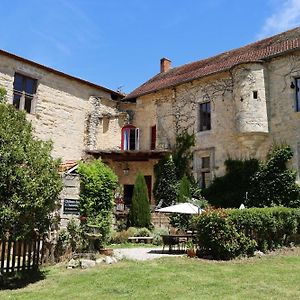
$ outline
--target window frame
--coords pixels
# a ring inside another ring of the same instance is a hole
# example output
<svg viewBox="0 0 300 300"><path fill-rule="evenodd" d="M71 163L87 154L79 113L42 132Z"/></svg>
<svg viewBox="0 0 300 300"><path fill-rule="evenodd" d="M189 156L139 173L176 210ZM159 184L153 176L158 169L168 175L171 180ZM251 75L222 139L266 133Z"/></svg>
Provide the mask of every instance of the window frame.
<svg viewBox="0 0 300 300"><path fill-rule="evenodd" d="M38 83L38 79L35 78L30 76L31 75L24 74L20 72L15 72L14 76L13 87L13 97L12 104L19 110L24 110L28 113L30 114L34 113ZM32 92L33 93L28 93L27 90L27 81L29 80L33 81ZM21 77L21 88L19 89L16 88L16 82L17 76ZM19 101L15 101L15 97L19 97Z"/></svg>
<svg viewBox="0 0 300 300"><path fill-rule="evenodd" d="M207 102L203 102L199 103L199 128L198 128L200 132L207 131L211 130L211 101L205 101ZM203 109L204 108L206 109Z"/></svg>
<svg viewBox="0 0 300 300"><path fill-rule="evenodd" d="M122 128L121 133L121 150L128 151L132 151L139 150L139 129L132 125L126 125ZM133 146L134 143L134 148Z"/></svg>

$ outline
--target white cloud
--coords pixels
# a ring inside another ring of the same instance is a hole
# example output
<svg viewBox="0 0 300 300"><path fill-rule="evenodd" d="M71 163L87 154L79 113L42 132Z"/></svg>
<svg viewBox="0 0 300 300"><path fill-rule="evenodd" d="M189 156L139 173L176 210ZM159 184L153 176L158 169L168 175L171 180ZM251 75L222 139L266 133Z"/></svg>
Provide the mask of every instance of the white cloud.
<svg viewBox="0 0 300 300"><path fill-rule="evenodd" d="M275 11L271 16L267 18L263 26L261 31L258 35L258 38L263 38L292 28L300 25L300 0L281 0L279 1L274 1L277 7L276 7Z"/></svg>

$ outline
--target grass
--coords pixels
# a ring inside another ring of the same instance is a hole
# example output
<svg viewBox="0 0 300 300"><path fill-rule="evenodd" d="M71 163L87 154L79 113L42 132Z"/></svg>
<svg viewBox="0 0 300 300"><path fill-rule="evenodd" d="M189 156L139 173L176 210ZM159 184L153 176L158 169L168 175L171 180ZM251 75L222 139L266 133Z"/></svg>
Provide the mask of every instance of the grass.
<svg viewBox="0 0 300 300"><path fill-rule="evenodd" d="M152 261L141 262L129 261L123 261L113 265L107 265L92 269L84 270L66 270L63 265L45 268L45 279L28 285L18 290L6 290L0 291L0 299L20 299L24 300L43 299L126 299L300 299L300 247L294 251L286 253L280 253L259 258L254 258L224 262L208 261L196 259L189 259L184 257L164 258Z"/></svg>

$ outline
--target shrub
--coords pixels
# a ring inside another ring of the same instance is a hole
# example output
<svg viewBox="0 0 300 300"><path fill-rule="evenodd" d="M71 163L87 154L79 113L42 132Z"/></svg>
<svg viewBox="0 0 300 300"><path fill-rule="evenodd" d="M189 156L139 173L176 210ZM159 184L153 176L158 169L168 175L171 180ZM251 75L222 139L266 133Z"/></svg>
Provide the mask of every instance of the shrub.
<svg viewBox="0 0 300 300"><path fill-rule="evenodd" d="M128 231L124 230L119 232L114 232L111 234L110 243L120 244L127 243L128 241L128 239L131 235Z"/></svg>
<svg viewBox="0 0 300 300"><path fill-rule="evenodd" d="M269 152L267 161L265 163L261 163L258 171L251 177L248 199L246 203L247 206L263 207L266 206L275 206L282 205L288 207L300 207L300 191L299 187L295 181L297 172L294 170L287 169L287 162L292 158L293 154L291 147L286 145L280 146L275 145Z"/></svg>
<svg viewBox="0 0 300 300"><path fill-rule="evenodd" d="M62 182L58 170L59 160L54 160L51 156L52 146L51 142L44 142L34 137L33 128L31 124L26 118L26 114L21 111L17 111L14 106L0 103L0 118L2 121L0 124L0 226L0 237L7 231L11 232L15 238L22 237L28 237L37 229L41 235L48 230L53 220L53 214L51 214L57 207L59 194L62 188ZM4 100L5 96L5 90L0 89L0 101Z"/></svg>
<svg viewBox="0 0 300 300"><path fill-rule="evenodd" d="M153 234L153 244L156 245L162 245L163 241L162 240L162 235L166 235L168 234L168 230L164 228L155 228L153 231L152 236Z"/></svg>
<svg viewBox="0 0 300 300"><path fill-rule="evenodd" d="M178 192L177 202L186 202L191 199L191 189L189 180L187 176L185 174L181 179L179 183L179 187Z"/></svg>
<svg viewBox="0 0 300 300"><path fill-rule="evenodd" d="M240 255L253 254L256 244L254 241L249 238L242 232L238 232L234 225L228 217L226 211L222 210L215 210L213 211L209 211L200 215L197 220L196 226L199 251L202 255L208 255L215 259L219 259L226 260L231 259Z"/></svg>
<svg viewBox="0 0 300 300"><path fill-rule="evenodd" d="M193 215L187 214L176 213L172 213L170 217L170 223L173 227L184 230L190 230L192 226L192 223Z"/></svg>
<svg viewBox="0 0 300 300"><path fill-rule="evenodd" d="M138 228L137 231L134 236L146 237L150 237L151 235L151 231L147 228Z"/></svg>
<svg viewBox="0 0 300 300"><path fill-rule="evenodd" d="M149 205L148 192L146 182L144 176L140 173L138 173L135 183L134 187L131 207L129 213L128 219L129 223L130 226L141 227L145 227L149 228L151 224L150 203Z"/></svg>
<svg viewBox="0 0 300 300"><path fill-rule="evenodd" d="M194 133L190 134L186 131L182 132L176 136L176 143L174 148L172 152L173 152L173 158L175 166L176 174L177 179L179 180L185 175L192 177L191 174L191 164L193 157L193 153L191 150L192 147L195 146L195 135Z"/></svg>
<svg viewBox="0 0 300 300"><path fill-rule="evenodd" d="M263 251L271 250L277 247L284 246L288 246L291 240L291 236L299 231L300 225L300 209L296 209L279 207L271 208L255 208L240 210L212 210L202 214L196 219L197 238L200 251L205 255L210 255L216 259L230 259L240 255L251 255L255 249Z"/></svg>
<svg viewBox="0 0 300 300"><path fill-rule="evenodd" d="M176 201L177 195L177 183L175 167L172 157L173 156L169 156L162 159L154 166L154 171L156 180L154 184L153 193L157 204L162 201L162 206L167 206L171 205Z"/></svg>
<svg viewBox="0 0 300 300"><path fill-rule="evenodd" d="M271 250L275 248L288 245L290 241L290 237L298 231L300 226L300 209L295 209L280 207L275 207L271 208L253 208L241 210L232 210L229 217L236 226L237 230L242 231L248 236L257 242L257 249L263 251Z"/></svg>
<svg viewBox="0 0 300 300"><path fill-rule="evenodd" d="M127 230L127 231L129 234L129 236L136 236L138 229L135 227L129 227Z"/></svg>
<svg viewBox="0 0 300 300"><path fill-rule="evenodd" d="M249 190L249 183L252 177L257 171L259 167L259 161L256 159L243 160L239 160L227 159L225 162L226 169L226 173L224 176L216 177L213 181L211 185L207 188L203 190L203 196L208 200L210 204L219 207L227 208L230 207L238 207L245 202L245 198L246 194Z"/></svg>
<svg viewBox="0 0 300 300"><path fill-rule="evenodd" d="M80 197L79 208L81 215L86 216L87 218L88 225L95 225L99 226L101 235L101 243L104 243L108 238L112 220L112 211L114 206L113 197L113 192L117 185L117 177L111 169L100 160L95 160L88 163L80 163L78 170L80 177Z"/></svg>

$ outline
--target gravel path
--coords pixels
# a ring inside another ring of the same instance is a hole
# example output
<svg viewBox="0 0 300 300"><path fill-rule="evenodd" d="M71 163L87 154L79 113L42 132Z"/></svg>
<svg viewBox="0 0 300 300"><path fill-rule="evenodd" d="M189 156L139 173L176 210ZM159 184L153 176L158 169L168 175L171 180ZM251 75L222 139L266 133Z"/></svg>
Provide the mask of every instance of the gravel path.
<svg viewBox="0 0 300 300"><path fill-rule="evenodd" d="M162 251L162 248L124 248L122 249L114 249L114 254L116 257L128 259L133 260L150 260L163 257L171 257L180 256L184 255L182 253L178 254L179 253L173 254L172 252L170 255L166 249L164 254Z"/></svg>

